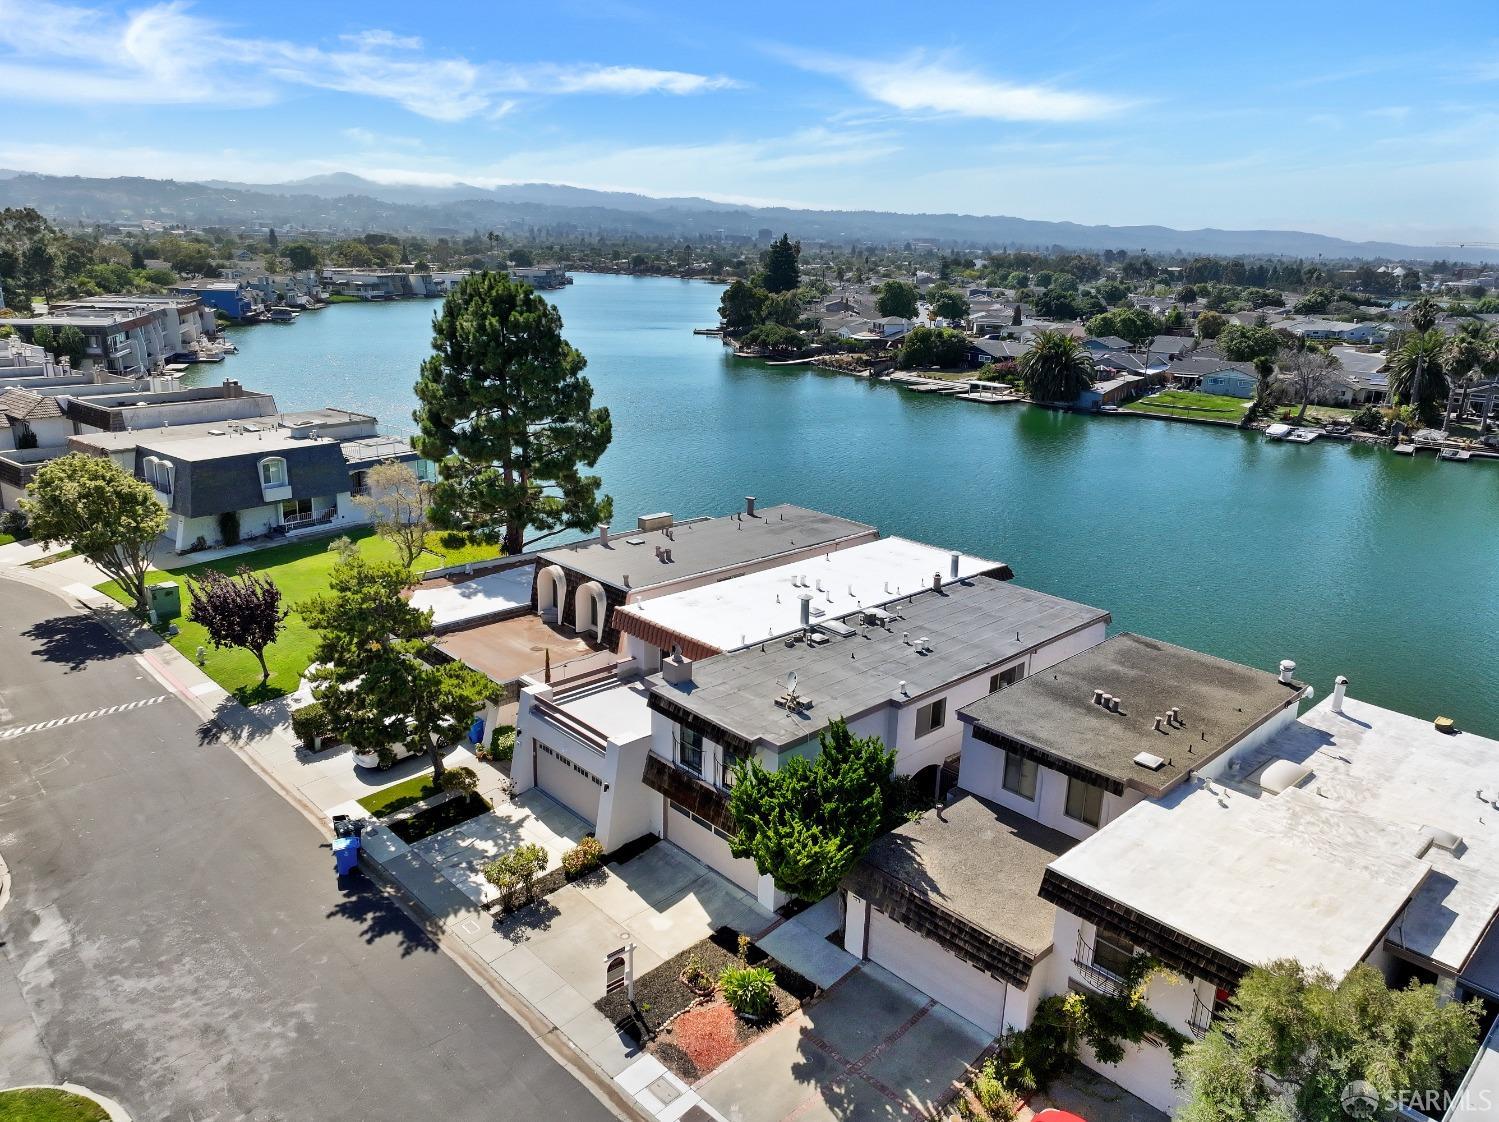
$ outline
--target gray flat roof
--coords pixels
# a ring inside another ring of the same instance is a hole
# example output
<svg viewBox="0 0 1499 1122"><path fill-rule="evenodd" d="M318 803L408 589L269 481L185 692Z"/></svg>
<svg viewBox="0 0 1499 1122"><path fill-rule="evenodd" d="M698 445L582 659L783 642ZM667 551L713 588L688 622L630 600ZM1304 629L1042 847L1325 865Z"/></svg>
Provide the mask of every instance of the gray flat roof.
<svg viewBox="0 0 1499 1122"><path fill-rule="evenodd" d="M913 892L968 921L975 926L1036 958L1052 946L1056 907L1037 896L1044 872L1051 862L1077 844L1074 839L1026 817L965 792L951 804L927 812L876 840L860 864L901 882ZM848 880L856 893L861 871L857 867Z"/></svg>
<svg viewBox="0 0 1499 1122"><path fill-rule="evenodd" d="M935 689L1017 658L1043 644L1110 617L1108 612L982 575L946 586L941 593L928 590L884 607L893 617L886 626L861 624L858 613L842 619L855 633L814 646L804 641L780 640L695 662L691 684L658 686L654 693L747 740L784 748L814 735L834 719L854 717L893 700L908 705ZM776 706L790 671L798 673L797 693L811 704L799 713ZM919 638L930 640L930 650L917 648ZM907 684L906 695L897 694L901 681Z"/></svg>
<svg viewBox="0 0 1499 1122"><path fill-rule="evenodd" d="M94 448L103 451L125 451L144 443L157 444L172 440L175 451L176 442L227 433L231 427L248 430L284 434L292 429L312 425L375 422L374 416L331 407L234 420L223 420L171 425L156 425L118 431L104 431L73 435L69 441L70 446ZM348 443L357 443L360 438L356 438Z"/></svg>
<svg viewBox="0 0 1499 1122"><path fill-rule="evenodd" d="M959 718L974 724L976 737L990 743L1004 739L1034 749L1040 762L1063 761L1114 791L1129 786L1152 794L1163 791L1300 697L1306 686L1299 682L1281 683L1276 675L1140 635L1122 632L1000 692L963 707ZM1179 707L1184 727L1155 728L1155 718ZM1111 712L1093 702L1095 689L1120 698L1120 713ZM1143 751L1168 761L1154 772L1132 762Z"/></svg>
<svg viewBox="0 0 1499 1122"><path fill-rule="evenodd" d="M647 588L713 572L874 533L874 527L792 505L778 505L760 509L753 518L734 515L686 521L658 531L613 531L606 546L596 538L543 552L542 559L617 588ZM656 558L657 545L671 550L673 559L669 564Z"/></svg>
<svg viewBox="0 0 1499 1122"><path fill-rule="evenodd" d="M329 439L310 434L295 436L291 430L280 428L270 428L253 432L229 432L226 425L221 425L219 434L196 434L184 439L173 439L163 442L159 450L175 459L185 462L206 461L256 453L269 455L284 451L330 443ZM152 439L150 434L141 434L136 446L146 451L158 450L158 442Z"/></svg>

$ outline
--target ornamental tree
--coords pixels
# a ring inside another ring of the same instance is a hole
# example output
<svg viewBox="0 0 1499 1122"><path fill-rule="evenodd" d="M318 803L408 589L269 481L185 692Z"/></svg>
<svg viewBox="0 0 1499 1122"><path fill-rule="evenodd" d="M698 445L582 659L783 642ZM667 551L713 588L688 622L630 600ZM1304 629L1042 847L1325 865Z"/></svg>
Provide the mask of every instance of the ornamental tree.
<svg viewBox="0 0 1499 1122"><path fill-rule="evenodd" d="M461 739L485 704L499 699L503 691L487 676L457 661L446 661L429 641L432 613L414 608L402 595L411 584L411 572L396 561L372 562L351 551L343 554L330 573L330 592L300 604L301 615L319 635L311 673L314 697L326 708L331 729L354 748L382 753L395 743L430 759L434 783L441 786L444 773L443 751Z"/></svg>
<svg viewBox="0 0 1499 1122"><path fill-rule="evenodd" d="M1044 331L1035 336L1031 349L1020 357L1018 367L1030 397L1037 402L1073 402L1093 384L1095 371L1092 358L1079 341L1061 331Z"/></svg>
<svg viewBox="0 0 1499 1122"><path fill-rule="evenodd" d="M581 375L587 360L562 337L560 313L529 286L500 273L482 272L463 278L434 317L433 355L424 362L415 391L421 403L414 415L421 431L412 443L428 459L439 463L439 480L433 490L433 519L439 526L467 529L482 541L501 541L508 554L518 554L534 542L568 530L588 531L612 517L612 501L600 492L602 479L581 469L594 467L612 439L609 410L592 406L592 385Z"/></svg>
<svg viewBox="0 0 1499 1122"><path fill-rule="evenodd" d="M150 485L137 479L109 459L73 453L41 464L20 505L27 515L34 540L47 544L59 541L85 557L114 580L131 597L139 614L147 611L145 576L153 547L166 527L168 517Z"/></svg>
<svg viewBox="0 0 1499 1122"><path fill-rule="evenodd" d="M882 831L892 825L899 812L894 791L894 752L886 748L879 737L855 738L842 719L832 722L819 736L820 752L813 761L797 755L786 760L776 771L768 771L751 758L736 765L729 806L738 831L729 843L733 857L753 859L759 872L770 875L780 890L813 902L829 895Z"/></svg>
<svg viewBox="0 0 1499 1122"><path fill-rule="evenodd" d="M408 568L427 550L427 537L431 529L432 485L421 478L408 463L391 461L374 465L366 474L367 493L354 497L354 502L368 514L377 534L391 544L402 564Z"/></svg>
<svg viewBox="0 0 1499 1122"><path fill-rule="evenodd" d="M1362 1080L1386 1104L1403 1094L1451 1091L1476 1054L1482 1001L1443 1002L1434 986L1413 981L1405 989L1391 990L1377 969L1360 963L1341 982L1289 959L1252 970L1202 1041L1188 1045L1176 1066L1186 1094L1174 1117L1180 1122L1218 1122L1222 1120L1327 1119L1350 1117L1342 1100L1347 1086Z"/></svg>
<svg viewBox="0 0 1499 1122"><path fill-rule="evenodd" d="M265 648L279 637L290 610L282 607L282 590L268 577L256 576L247 566L240 566L233 577L209 568L198 578L188 577L191 600L187 619L204 627L215 648L243 648L254 655L262 671L261 685L268 681L269 671L264 654Z"/></svg>

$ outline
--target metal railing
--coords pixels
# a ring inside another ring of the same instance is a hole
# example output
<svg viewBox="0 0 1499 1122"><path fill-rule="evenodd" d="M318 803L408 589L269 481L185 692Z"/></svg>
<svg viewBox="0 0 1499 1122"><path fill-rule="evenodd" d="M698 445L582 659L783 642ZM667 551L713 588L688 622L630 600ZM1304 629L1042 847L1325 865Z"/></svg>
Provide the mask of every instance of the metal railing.
<svg viewBox="0 0 1499 1122"><path fill-rule="evenodd" d="M1213 1016L1213 1008L1208 1004L1203 1002L1199 994L1194 992L1193 1008L1189 1020L1189 1028L1193 1036L1200 1040L1207 1035L1211 1027Z"/></svg>
<svg viewBox="0 0 1499 1122"><path fill-rule="evenodd" d="M1075 951L1072 961L1079 977L1091 987L1103 994L1114 997L1122 997L1125 993L1124 983L1116 975L1094 964L1093 960L1094 948L1084 940L1080 931L1078 937Z"/></svg>
<svg viewBox="0 0 1499 1122"><path fill-rule="evenodd" d="M601 755L606 754L608 742L607 735L546 699L536 698L532 704L532 712L553 724L573 738Z"/></svg>

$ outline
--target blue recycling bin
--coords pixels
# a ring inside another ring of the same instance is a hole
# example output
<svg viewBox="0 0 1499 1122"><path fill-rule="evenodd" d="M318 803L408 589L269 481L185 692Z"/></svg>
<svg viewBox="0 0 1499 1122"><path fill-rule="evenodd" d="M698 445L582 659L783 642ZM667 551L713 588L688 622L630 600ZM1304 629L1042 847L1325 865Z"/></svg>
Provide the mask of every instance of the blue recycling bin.
<svg viewBox="0 0 1499 1122"><path fill-rule="evenodd" d="M357 867L361 844L361 840L358 836L336 837L332 843L337 875L341 877L351 872Z"/></svg>

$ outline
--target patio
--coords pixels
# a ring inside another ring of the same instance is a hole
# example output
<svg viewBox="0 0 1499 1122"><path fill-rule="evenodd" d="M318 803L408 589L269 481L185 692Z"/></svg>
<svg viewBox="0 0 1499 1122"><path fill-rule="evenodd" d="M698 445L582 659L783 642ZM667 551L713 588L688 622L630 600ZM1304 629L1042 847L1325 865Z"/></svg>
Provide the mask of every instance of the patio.
<svg viewBox="0 0 1499 1122"><path fill-rule="evenodd" d="M549 625L532 613L443 635L436 640L436 645L448 654L501 683L513 682L525 674L542 671L549 655L552 667L598 652L599 648L578 637L563 632Z"/></svg>

